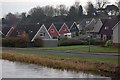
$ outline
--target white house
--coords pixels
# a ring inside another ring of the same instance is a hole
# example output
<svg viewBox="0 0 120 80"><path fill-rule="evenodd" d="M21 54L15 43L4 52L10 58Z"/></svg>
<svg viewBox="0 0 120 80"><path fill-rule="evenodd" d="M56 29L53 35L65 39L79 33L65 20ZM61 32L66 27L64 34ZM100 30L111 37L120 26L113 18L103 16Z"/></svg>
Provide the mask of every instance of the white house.
<svg viewBox="0 0 120 80"><path fill-rule="evenodd" d="M113 42L114 46L119 47L120 47L120 21L112 28L113 32Z"/></svg>

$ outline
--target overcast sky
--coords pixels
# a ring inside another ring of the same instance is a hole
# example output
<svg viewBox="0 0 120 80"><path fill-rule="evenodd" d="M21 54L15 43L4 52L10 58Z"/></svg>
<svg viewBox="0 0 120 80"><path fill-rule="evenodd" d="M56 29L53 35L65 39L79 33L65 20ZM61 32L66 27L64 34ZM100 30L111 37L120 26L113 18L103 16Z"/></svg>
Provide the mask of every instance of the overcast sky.
<svg viewBox="0 0 120 80"><path fill-rule="evenodd" d="M96 2L95 3L96 0L8 0L10 1L6 0L0 0L0 17L1 17L8 13L9 12L16 13L17 12L21 13L22 12L27 12L32 8L38 6L40 6L51 5L55 7L55 6L60 4L64 4L69 7L75 3L75 1L79 1L82 6L85 6L86 5L88 1L91 1L94 5ZM113 4L114 4L116 0L107 0L110 2Z"/></svg>

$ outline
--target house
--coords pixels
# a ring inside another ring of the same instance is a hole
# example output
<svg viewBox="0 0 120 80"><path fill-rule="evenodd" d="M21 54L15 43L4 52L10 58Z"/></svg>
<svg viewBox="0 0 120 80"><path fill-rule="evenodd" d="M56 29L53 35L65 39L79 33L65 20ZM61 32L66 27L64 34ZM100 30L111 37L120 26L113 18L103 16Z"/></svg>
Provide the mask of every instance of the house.
<svg viewBox="0 0 120 80"><path fill-rule="evenodd" d="M71 25L70 30L72 37L77 35L75 34L79 32L79 29L76 22L75 22Z"/></svg>
<svg viewBox="0 0 120 80"><path fill-rule="evenodd" d="M16 27L14 31L10 36L14 36L15 37L20 36L24 33L27 33L28 34L29 42L29 46L34 46L34 43L33 43L35 39L40 38L43 40L43 45L44 47L48 47L57 46L58 44L58 40L53 40L50 35L48 31L47 30L47 29L44 24L23 24L25 25L20 25Z"/></svg>
<svg viewBox="0 0 120 80"><path fill-rule="evenodd" d="M9 36L13 36L16 37L21 35L25 32L28 33L29 38L29 42L33 42L36 38L49 39L51 39L51 37L46 28L44 24L27 24L23 25L19 25L15 28L13 32L12 31L10 35L9 33ZM12 29L8 31L8 33L13 29L11 28Z"/></svg>
<svg viewBox="0 0 120 80"><path fill-rule="evenodd" d="M93 18L89 24L85 24L87 25L84 27L84 29L86 32L91 32L94 28L96 23L95 18L94 20Z"/></svg>
<svg viewBox="0 0 120 80"><path fill-rule="evenodd" d="M43 24L25 24L23 25L18 25L14 30L9 36L11 36L15 37L20 36L25 32L28 34L29 38L29 42L31 42L33 38L41 26Z"/></svg>
<svg viewBox="0 0 120 80"><path fill-rule="evenodd" d="M117 47L120 47L120 21L112 28L113 32L113 45Z"/></svg>
<svg viewBox="0 0 120 80"><path fill-rule="evenodd" d="M48 39L52 39L52 38L44 24L42 26L41 25L39 29L31 41L33 41L37 38L42 38L43 40Z"/></svg>
<svg viewBox="0 0 120 80"><path fill-rule="evenodd" d="M69 27L65 24L67 23L59 22L55 22L57 23L53 23L57 30L59 34L59 37L63 37L67 36L67 33L70 33Z"/></svg>
<svg viewBox="0 0 120 80"><path fill-rule="evenodd" d="M51 35L52 39L57 39L59 35L59 33L56 28L54 24L52 23L48 30L49 34Z"/></svg>
<svg viewBox="0 0 120 80"><path fill-rule="evenodd" d="M70 33L70 31L67 25L66 24L65 22L61 27L59 31L59 34L62 35L66 33Z"/></svg>
<svg viewBox="0 0 120 80"><path fill-rule="evenodd" d="M11 27L5 36L8 37L10 36L15 29L14 27Z"/></svg>
<svg viewBox="0 0 120 80"><path fill-rule="evenodd" d="M99 34L99 32L103 24L101 20L102 19L97 19L95 23L95 21L91 22L91 24L87 25L86 29L85 27L86 32L90 33L91 35L91 37L98 39L102 38L101 37Z"/></svg>
<svg viewBox="0 0 120 80"><path fill-rule="evenodd" d="M3 29L2 27L2 32L5 37L6 35L11 28L12 27L4 27Z"/></svg>
<svg viewBox="0 0 120 80"><path fill-rule="evenodd" d="M104 21L102 26L99 32L99 33L101 36L101 40L111 40L112 38L113 33L112 29L118 22L118 18L108 18L110 19L101 20Z"/></svg>
<svg viewBox="0 0 120 80"><path fill-rule="evenodd" d="M79 32L79 29L76 22L75 22L71 25L70 30L71 33L75 32Z"/></svg>
<svg viewBox="0 0 120 80"><path fill-rule="evenodd" d="M80 23L79 21L79 29L80 31L84 30L84 28L88 25L93 21L94 21L94 18L87 18L83 19Z"/></svg>

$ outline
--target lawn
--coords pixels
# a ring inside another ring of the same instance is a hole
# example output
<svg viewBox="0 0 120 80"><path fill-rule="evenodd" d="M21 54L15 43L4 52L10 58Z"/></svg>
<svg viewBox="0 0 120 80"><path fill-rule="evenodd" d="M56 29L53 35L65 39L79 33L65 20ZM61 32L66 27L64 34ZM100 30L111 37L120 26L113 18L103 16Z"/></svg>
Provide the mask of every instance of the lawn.
<svg viewBox="0 0 120 80"><path fill-rule="evenodd" d="M58 47L44 48L38 48L36 49L47 50L55 50L62 51L69 50L75 52L88 52L89 50L89 46L64 46L62 47ZM118 53L118 48L108 47L94 46L91 45L90 48L90 52L95 53Z"/></svg>

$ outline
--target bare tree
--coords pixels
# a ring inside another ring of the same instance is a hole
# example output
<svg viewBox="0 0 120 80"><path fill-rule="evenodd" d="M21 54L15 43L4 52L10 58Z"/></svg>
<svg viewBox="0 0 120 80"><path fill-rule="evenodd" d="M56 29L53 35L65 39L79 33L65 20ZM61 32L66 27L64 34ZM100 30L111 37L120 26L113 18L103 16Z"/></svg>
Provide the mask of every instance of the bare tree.
<svg viewBox="0 0 120 80"><path fill-rule="evenodd" d="M66 6L67 5L60 4L62 5L58 5L56 8L58 11L59 15L67 15L68 14L68 10Z"/></svg>
<svg viewBox="0 0 120 80"><path fill-rule="evenodd" d="M119 14L120 12L120 1L119 0L116 2L118 9L119 7Z"/></svg>
<svg viewBox="0 0 120 80"><path fill-rule="evenodd" d="M86 9L87 13L87 15L91 16L95 15L95 8L93 4L91 3L93 2L88 2L87 5Z"/></svg>
<svg viewBox="0 0 120 80"><path fill-rule="evenodd" d="M55 11L53 7L48 5L42 8L44 12L45 15L48 16L53 17L55 15Z"/></svg>
<svg viewBox="0 0 120 80"><path fill-rule="evenodd" d="M76 7L77 13L79 10L80 2L76 0L74 4L75 9Z"/></svg>
<svg viewBox="0 0 120 80"><path fill-rule="evenodd" d="M103 8L109 3L108 0L96 0L97 7L99 8Z"/></svg>

